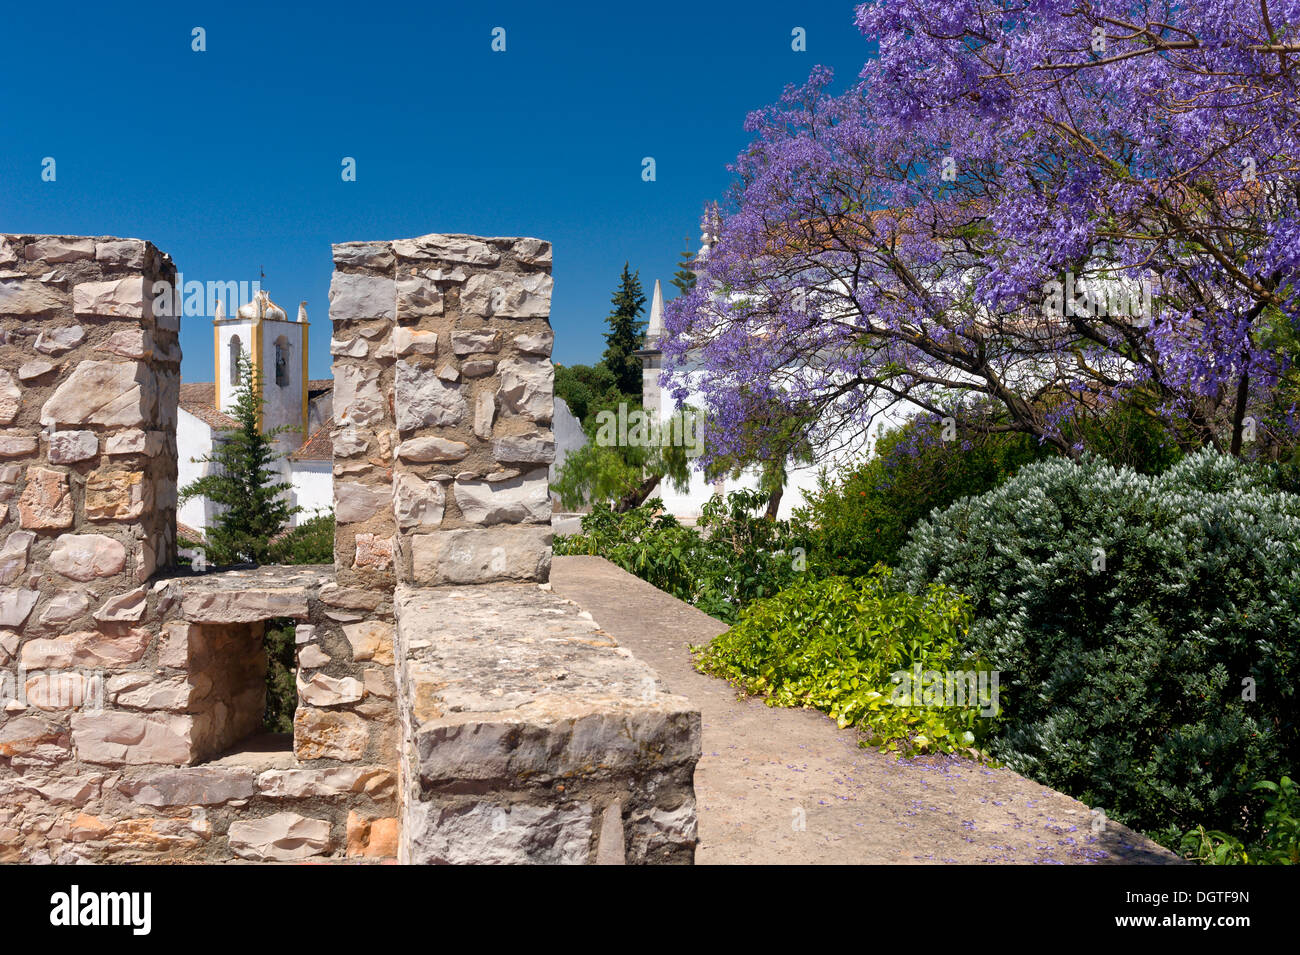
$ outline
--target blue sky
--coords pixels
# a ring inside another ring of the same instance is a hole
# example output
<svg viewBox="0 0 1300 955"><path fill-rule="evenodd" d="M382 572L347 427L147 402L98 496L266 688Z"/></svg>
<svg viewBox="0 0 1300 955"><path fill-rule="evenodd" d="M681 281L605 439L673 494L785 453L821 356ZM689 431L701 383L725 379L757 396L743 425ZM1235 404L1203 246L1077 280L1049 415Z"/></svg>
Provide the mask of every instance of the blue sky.
<svg viewBox="0 0 1300 955"><path fill-rule="evenodd" d="M0 232L117 235L147 238L172 255L187 280L254 281L265 270L264 288L292 314L305 298L311 321L311 375L328 376L330 243L406 237L435 232L538 236L554 242L556 361L570 363L598 360L609 300L624 260L640 271L648 295L656 276L667 286L687 237L697 247L699 214L731 181L725 167L745 145L744 114L777 98L786 83L803 81L816 63L835 68L839 87L853 79L868 54L867 42L852 27L852 2L626 3L366 3L324 1L309 3L9 4L0 49L12 90L0 124ZM205 318L187 318L181 327L185 380L211 380L212 329ZM47 155L57 161L57 181L42 182L41 163ZM342 157L356 158L357 181L341 181ZM191 29L205 28L207 52L191 51ZM807 52L790 49L795 26L806 29ZM656 182L640 178L645 156L656 159ZM505 28L506 51L491 51L493 28Z"/></svg>

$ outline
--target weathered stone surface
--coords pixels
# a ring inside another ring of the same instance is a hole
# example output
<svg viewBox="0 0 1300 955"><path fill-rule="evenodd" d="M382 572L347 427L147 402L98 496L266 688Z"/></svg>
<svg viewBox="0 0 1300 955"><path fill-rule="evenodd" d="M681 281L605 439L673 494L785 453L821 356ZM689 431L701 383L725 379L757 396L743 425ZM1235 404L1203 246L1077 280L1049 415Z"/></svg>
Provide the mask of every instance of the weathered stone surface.
<svg viewBox="0 0 1300 955"><path fill-rule="evenodd" d="M73 290L73 311L78 316L91 316L125 318L143 318L150 315L144 280L140 275L117 280L77 284Z"/></svg>
<svg viewBox="0 0 1300 955"><path fill-rule="evenodd" d="M107 599L93 615L98 622L121 622L125 621L138 622L145 612L147 601L145 588L142 586L129 592Z"/></svg>
<svg viewBox="0 0 1300 955"><path fill-rule="evenodd" d="M95 432L82 430L53 432L49 437L48 448L49 462L56 464L69 464L93 458L98 455L98 440Z"/></svg>
<svg viewBox="0 0 1300 955"><path fill-rule="evenodd" d="M40 621L45 624L61 625L70 622L85 613L91 605L91 601L88 595L81 591L69 590L62 590L50 600L40 616Z"/></svg>
<svg viewBox="0 0 1300 955"><path fill-rule="evenodd" d="M118 468L102 468L88 474L86 480L84 505L86 517L90 520L124 521L139 517L146 508L145 493L149 486L144 483L144 473L140 471L125 470Z"/></svg>
<svg viewBox="0 0 1300 955"><path fill-rule="evenodd" d="M495 370L496 362L492 360L481 359L463 362L460 369L465 378L469 379L473 379L485 377L491 374Z"/></svg>
<svg viewBox="0 0 1300 955"><path fill-rule="evenodd" d="M549 524L551 517L551 506L547 471L543 468L514 479L495 482L481 481L458 481L455 485L455 499L465 520L470 523L487 526L506 523L515 524L527 523Z"/></svg>
<svg viewBox="0 0 1300 955"><path fill-rule="evenodd" d="M549 527L508 526L499 528L445 530L436 533L411 535L414 582L435 586L447 584L469 584L508 580L526 580L545 581L549 575L552 535Z"/></svg>
<svg viewBox="0 0 1300 955"><path fill-rule="evenodd" d="M318 672L305 681L300 673L297 678L297 689L300 700L312 706L327 707L358 701L364 697L364 687L360 680L351 677L335 678Z"/></svg>
<svg viewBox="0 0 1300 955"><path fill-rule="evenodd" d="M8 238L0 235L0 264L6 265L16 263L18 259L17 254Z"/></svg>
<svg viewBox="0 0 1300 955"><path fill-rule="evenodd" d="M25 258L29 261L42 261L53 264L92 259L95 254L95 243L92 239L64 236L45 236L29 242L25 250Z"/></svg>
<svg viewBox="0 0 1300 955"><path fill-rule="evenodd" d="M35 436L24 433L6 432L8 433L0 433L0 457L26 457L33 454L37 447L37 440Z"/></svg>
<svg viewBox="0 0 1300 955"><path fill-rule="evenodd" d="M131 628L120 634L109 634L96 631L84 631L65 634L57 638L29 640L21 649L21 660L27 669L60 668L79 666L117 668L139 661L143 657L151 638L150 630L140 628Z"/></svg>
<svg viewBox="0 0 1300 955"><path fill-rule="evenodd" d="M133 765L159 763L176 765L186 763L191 757L190 737L192 730L192 719L187 716L104 711L74 714L71 719L72 742L79 760L110 765Z"/></svg>
<svg viewBox="0 0 1300 955"><path fill-rule="evenodd" d="M460 300L461 310L467 314L488 317L519 319L548 317L553 283L551 276L543 273L529 274L495 272L470 276L462 291Z"/></svg>
<svg viewBox="0 0 1300 955"><path fill-rule="evenodd" d="M126 550L121 542L101 534L64 534L58 538L49 558L49 568L66 577L83 582L102 577L108 577L123 571L126 559Z"/></svg>
<svg viewBox="0 0 1300 955"><path fill-rule="evenodd" d="M362 816L354 811L349 811L346 828L347 838L347 846L346 853L349 858L395 858L398 847L398 819L388 817L371 819Z"/></svg>
<svg viewBox="0 0 1300 955"><path fill-rule="evenodd" d="M536 266L550 266L552 262L552 244L547 241L534 238L520 238L513 245L512 252L516 260L522 264Z"/></svg>
<svg viewBox="0 0 1300 955"><path fill-rule="evenodd" d="M334 370L335 384L333 402L333 409L337 420L344 426L369 425L382 421L387 412L387 405L379 384L379 370L376 366L346 365L336 364Z"/></svg>
<svg viewBox="0 0 1300 955"><path fill-rule="evenodd" d="M19 367L18 374L19 379L25 382L36 379L53 371L57 368L57 364L41 359L25 362Z"/></svg>
<svg viewBox="0 0 1300 955"><path fill-rule="evenodd" d="M319 595L320 601L327 606L358 610L374 611L383 600L383 595L372 589L340 587L337 583L327 583L320 588Z"/></svg>
<svg viewBox="0 0 1300 955"><path fill-rule="evenodd" d="M490 440L493 432L493 425L496 413L496 400L493 392L485 390L479 393L475 401L473 428L474 435L482 440Z"/></svg>
<svg viewBox="0 0 1300 955"><path fill-rule="evenodd" d="M361 454L369 447L369 442L364 434L355 428L343 428L334 432L332 436L333 442L333 452L335 457L348 457Z"/></svg>
<svg viewBox="0 0 1300 955"><path fill-rule="evenodd" d="M254 773L246 769L218 767L196 767L152 773L139 779L122 781L117 789L138 803L155 807L202 805L217 805L234 800L250 798L257 792Z"/></svg>
<svg viewBox="0 0 1300 955"><path fill-rule="evenodd" d="M13 374L6 370L0 369L0 424L6 425L12 424L19 411L23 392Z"/></svg>
<svg viewBox="0 0 1300 955"><path fill-rule="evenodd" d="M392 665L394 661L394 628L391 623L375 620L370 620L351 624L345 624L342 629L352 648L353 660L359 662L372 660L385 665Z"/></svg>
<svg viewBox="0 0 1300 955"><path fill-rule="evenodd" d="M33 609L39 597L39 593L35 590L23 589L7 589L0 592L0 627L15 628L21 627Z"/></svg>
<svg viewBox="0 0 1300 955"><path fill-rule="evenodd" d="M339 523L353 523L366 521L388 505L391 494L387 488L373 487L356 483L335 481L334 485L335 503L335 520Z"/></svg>
<svg viewBox="0 0 1300 955"><path fill-rule="evenodd" d="M185 677L173 677L154 681L136 673L111 679L107 690L116 706L131 709L177 711L187 711L198 704L212 688L212 679L202 672Z"/></svg>
<svg viewBox="0 0 1300 955"><path fill-rule="evenodd" d="M318 646L312 644L303 647L298 654L298 663L301 668L313 669L325 666L331 661L331 657L322 651Z"/></svg>
<svg viewBox="0 0 1300 955"><path fill-rule="evenodd" d="M153 357L154 347L152 336L146 329L133 328L116 331L103 343L96 347L96 351L110 353L133 359L147 359Z"/></svg>
<svg viewBox="0 0 1300 955"><path fill-rule="evenodd" d="M499 394L505 407L509 410L538 423L547 424L551 421L553 410L553 374L551 362L544 358L522 358L503 361L500 365L501 384Z"/></svg>
<svg viewBox="0 0 1300 955"><path fill-rule="evenodd" d="M26 531L12 531L0 547L0 585L10 585L26 570L31 544L36 539L33 533Z"/></svg>
<svg viewBox="0 0 1300 955"><path fill-rule="evenodd" d="M411 239L394 241L391 246L399 258L417 261L433 260L472 265L496 265L500 258L499 253L489 244L471 236L451 234L433 234Z"/></svg>
<svg viewBox="0 0 1300 955"><path fill-rule="evenodd" d="M393 319L396 299L396 284L394 279L362 274L351 274L336 271L333 275L329 295L331 316L336 320Z"/></svg>
<svg viewBox="0 0 1300 955"><path fill-rule="evenodd" d="M398 472L394 477L392 507L397 526L403 530L415 527L436 527L440 525L444 514L446 494L443 485L436 481L427 481L409 472Z"/></svg>
<svg viewBox="0 0 1300 955"><path fill-rule="evenodd" d="M0 314L19 316L47 315L61 310L66 304L66 297L54 286L33 280L17 279L2 279L0 283Z"/></svg>
<svg viewBox="0 0 1300 955"><path fill-rule="evenodd" d="M432 367L418 366L399 360L396 364L395 386L396 424L401 432L429 426L455 426L464 418L466 406L461 386L448 384L439 379Z"/></svg>
<svg viewBox="0 0 1300 955"><path fill-rule="evenodd" d="M372 269L381 271L392 267L395 262L391 247L388 242L350 242L332 245L333 261L340 266Z"/></svg>
<svg viewBox="0 0 1300 955"><path fill-rule="evenodd" d="M465 331L457 331L452 334L453 352L458 356L464 356L476 353L495 353L499 351L501 340L501 336L499 332L491 328Z"/></svg>
<svg viewBox="0 0 1300 955"><path fill-rule="evenodd" d="M239 623L263 621L280 617L292 617L305 620L308 616L307 595L305 589L298 587L266 589L209 590L190 585L184 590L181 601L181 612L185 619L192 622L223 623Z"/></svg>
<svg viewBox="0 0 1300 955"><path fill-rule="evenodd" d="M355 538L355 555L353 565L353 569L387 570L393 566L393 538L373 534L357 534Z"/></svg>
<svg viewBox="0 0 1300 955"><path fill-rule="evenodd" d="M357 761L364 756L368 740L367 724L363 718L351 712L322 710L307 706L299 706L295 712L294 721L294 753L300 759L336 759L342 761Z"/></svg>
<svg viewBox="0 0 1300 955"><path fill-rule="evenodd" d="M105 452L111 456L120 456L132 454L141 454L147 457L156 457L165 449L167 436L165 432L153 430L128 429L107 436L105 440Z"/></svg>
<svg viewBox="0 0 1300 955"><path fill-rule="evenodd" d="M493 453L496 460L503 463L523 463L550 464L554 458L555 450L554 440L550 436L534 435L498 438L493 444Z"/></svg>
<svg viewBox="0 0 1300 955"><path fill-rule="evenodd" d="M49 355L58 355L75 347L85 339L85 329L79 325L62 327L42 329L38 335L33 347L38 351Z"/></svg>
<svg viewBox="0 0 1300 955"><path fill-rule="evenodd" d="M403 356L412 354L431 355L436 354L437 348L438 336L436 332L399 326L393 329L393 342L396 355Z"/></svg>
<svg viewBox="0 0 1300 955"><path fill-rule="evenodd" d="M437 368L436 374L441 380L449 382L456 382L460 380L460 372L458 368L450 362L446 362Z"/></svg>
<svg viewBox="0 0 1300 955"><path fill-rule="evenodd" d="M124 239L95 243L95 259L111 267L140 270L144 268L145 243L137 239Z"/></svg>
<svg viewBox="0 0 1300 955"><path fill-rule="evenodd" d="M407 320L412 321L421 318L442 315L444 310L443 295L431 277L431 269L429 272L398 275L396 282L396 316L399 321Z"/></svg>
<svg viewBox="0 0 1300 955"><path fill-rule="evenodd" d="M320 855L330 850L330 824L327 820L305 817L291 812L280 812L263 818L231 822L228 832L228 841L232 850L240 857L256 861L294 861Z"/></svg>
<svg viewBox="0 0 1300 955"><path fill-rule="evenodd" d="M36 715L26 715L10 719L0 725L0 757L9 758L28 755L47 747L66 749L68 744L67 728Z"/></svg>
<svg viewBox="0 0 1300 955"><path fill-rule="evenodd" d="M549 357L552 351L554 336L550 331L542 333L517 335L514 339L514 346L519 352Z"/></svg>
<svg viewBox="0 0 1300 955"><path fill-rule="evenodd" d="M27 467L26 483L18 504L21 527L33 529L62 529L71 527L73 522L73 503L66 473L37 466Z"/></svg>
<svg viewBox="0 0 1300 955"><path fill-rule="evenodd" d="M122 427L139 427L152 422L157 399L157 385L154 375L146 364L139 362L82 361L41 409L42 425L72 425L93 424Z"/></svg>
<svg viewBox="0 0 1300 955"><path fill-rule="evenodd" d="M257 787L264 796L275 798L305 798L322 797L327 798L358 794L364 794L376 799L390 798L395 794L396 780L394 774L384 767L333 767L322 769L268 770L257 777Z"/></svg>
<svg viewBox="0 0 1300 955"><path fill-rule="evenodd" d="M42 799L50 803L80 807L99 797L104 779L103 775L89 774L69 777L34 777L21 778L22 788L40 795Z"/></svg>
<svg viewBox="0 0 1300 955"><path fill-rule="evenodd" d="M477 802L465 806L445 807L435 803L417 802L408 806L402 861L411 864L582 864L588 863L593 825L591 804L585 802L575 802L557 806Z"/></svg>
<svg viewBox="0 0 1300 955"><path fill-rule="evenodd" d="M405 440L398 448L398 457L405 461L416 463L451 462L463 459L469 452L468 444L437 437L416 437Z"/></svg>
<svg viewBox="0 0 1300 955"><path fill-rule="evenodd" d="M358 337L348 340L332 339L330 349L331 355L361 358L366 357L369 352L369 346L363 338Z"/></svg>

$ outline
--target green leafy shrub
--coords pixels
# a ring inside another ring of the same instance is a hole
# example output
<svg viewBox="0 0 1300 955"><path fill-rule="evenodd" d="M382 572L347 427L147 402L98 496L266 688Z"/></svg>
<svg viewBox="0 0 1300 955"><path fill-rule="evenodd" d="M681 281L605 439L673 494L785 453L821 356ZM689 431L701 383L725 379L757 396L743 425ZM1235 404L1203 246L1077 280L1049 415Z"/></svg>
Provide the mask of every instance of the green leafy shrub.
<svg viewBox="0 0 1300 955"><path fill-rule="evenodd" d="M810 541L809 566L815 576L867 574L876 563L894 564L912 526L937 507L945 507L963 497L991 490L1025 464L1050 454L1029 436L1014 434L979 435L960 433L952 440L941 440L941 425L933 419L917 418L881 436L870 459L838 480L823 471L818 490L809 495L806 506L796 511L795 521L806 528Z"/></svg>
<svg viewBox="0 0 1300 955"><path fill-rule="evenodd" d="M284 618L270 621L265 624L263 643L267 657L266 700L263 722L264 731L271 733L293 733L293 715L297 706L295 623L292 619Z"/></svg>
<svg viewBox="0 0 1300 955"><path fill-rule="evenodd" d="M314 515L271 542L271 557L273 562L281 564L332 564L334 560L335 521L331 511Z"/></svg>
<svg viewBox="0 0 1300 955"><path fill-rule="evenodd" d="M969 619L966 602L943 587L929 587L915 596L894 586L889 569L881 565L862 578L806 579L747 607L737 625L698 651L697 666L703 672L726 678L750 694L763 695L769 705L814 707L827 713L842 727L855 726L865 731L869 743L904 753L937 751L977 753L994 720L972 705L925 705L900 682L914 671L986 670L961 650Z"/></svg>
<svg viewBox="0 0 1300 955"><path fill-rule="evenodd" d="M1185 830L1198 822L1226 831L1239 826L1249 781L1277 776L1295 764L1298 749L1296 683L1300 629L1300 497L1277 490L1274 471L1204 450L1153 478L1090 459L1080 463L1057 459L1027 466L995 491L959 502L919 523L901 556L900 575L914 593L936 582L970 597L974 616L967 647L1002 672L1004 718L990 751L1013 768L1141 828Z"/></svg>
<svg viewBox="0 0 1300 955"><path fill-rule="evenodd" d="M766 504L763 494L743 489L705 503L697 528L688 528L663 511L663 501L657 498L620 514L605 504L598 504L581 520L582 534L555 538L555 554L599 555L665 591L728 623L735 621L741 609L754 600L771 595L798 577L803 566L801 543L786 522L765 520L751 513Z"/></svg>
<svg viewBox="0 0 1300 955"><path fill-rule="evenodd" d="M1207 830L1202 825L1184 835L1181 847L1186 857L1205 864L1220 865L1253 864L1300 864L1300 788L1290 777L1283 775L1278 782L1264 781L1256 783L1252 789L1263 794L1264 807L1258 843L1248 847L1234 835L1220 831Z"/></svg>

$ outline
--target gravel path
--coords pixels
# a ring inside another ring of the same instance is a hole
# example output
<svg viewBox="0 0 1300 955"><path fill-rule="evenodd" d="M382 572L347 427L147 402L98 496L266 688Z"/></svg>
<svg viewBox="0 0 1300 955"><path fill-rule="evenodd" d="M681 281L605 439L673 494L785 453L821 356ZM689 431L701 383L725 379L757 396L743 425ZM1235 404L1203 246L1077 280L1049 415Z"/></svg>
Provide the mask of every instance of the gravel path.
<svg viewBox="0 0 1300 955"><path fill-rule="evenodd" d="M1178 858L1125 827L1096 819L1084 804L1003 769L991 769L963 759L933 757L903 760L858 746L855 733L841 730L817 711L771 708L754 699L739 699L732 686L694 671L687 646L703 644L726 626L598 557L555 557L551 581L556 592L583 606L607 633L658 672L668 691L687 696L702 712L704 753L695 773L700 841L695 860L700 864L915 863L1168 864Z"/></svg>

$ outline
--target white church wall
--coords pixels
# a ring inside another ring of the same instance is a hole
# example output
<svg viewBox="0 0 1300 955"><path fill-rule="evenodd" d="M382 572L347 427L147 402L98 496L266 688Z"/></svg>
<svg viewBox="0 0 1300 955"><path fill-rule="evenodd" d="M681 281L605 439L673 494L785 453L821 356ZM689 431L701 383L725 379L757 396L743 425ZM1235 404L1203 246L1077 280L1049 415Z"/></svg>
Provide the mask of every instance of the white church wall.
<svg viewBox="0 0 1300 955"><path fill-rule="evenodd" d="M295 525L300 524L311 518L319 511L330 511L333 507L333 477L331 461L294 461L291 478L293 502L304 509L295 518Z"/></svg>
<svg viewBox="0 0 1300 955"><path fill-rule="evenodd" d="M207 424L183 408L179 408L177 418L178 477L176 486L180 489L207 473L208 465L194 462L191 458L199 458L209 454L213 447L212 430ZM208 524L208 504L203 498L194 498L182 505L177 512L177 521L198 530L205 530Z"/></svg>

